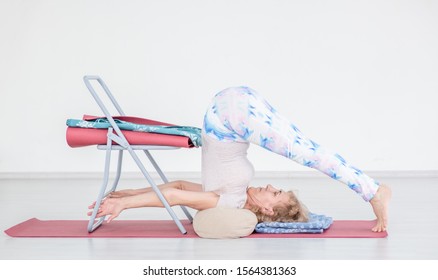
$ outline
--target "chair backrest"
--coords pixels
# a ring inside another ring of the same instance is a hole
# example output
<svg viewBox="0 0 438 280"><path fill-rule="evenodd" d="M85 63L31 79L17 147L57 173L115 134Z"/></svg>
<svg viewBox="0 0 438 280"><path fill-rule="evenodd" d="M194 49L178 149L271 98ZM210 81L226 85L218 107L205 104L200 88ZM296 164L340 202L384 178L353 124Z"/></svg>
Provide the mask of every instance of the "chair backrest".
<svg viewBox="0 0 438 280"><path fill-rule="evenodd" d="M125 116L125 114L120 106L111 93L109 89L104 82L99 76L90 75L86 75L83 79L88 89L99 106L103 112L105 116L111 125L111 128L109 128L109 133L108 137L110 138L118 144L124 147L126 147L128 143L124 135L114 120L111 114L100 97L99 95L93 87L91 83L94 80L98 82L103 89L106 94L115 108L118 112L120 116ZM117 135L113 134L112 130L114 130Z"/></svg>
<svg viewBox="0 0 438 280"><path fill-rule="evenodd" d="M107 118L111 117L111 115L109 111L96 91L91 83L94 80L98 82L106 94L113 105L121 116L125 116L125 114L122 109L121 107L116 100L105 83L99 76L91 75L87 75L83 77L85 84L92 95Z"/></svg>

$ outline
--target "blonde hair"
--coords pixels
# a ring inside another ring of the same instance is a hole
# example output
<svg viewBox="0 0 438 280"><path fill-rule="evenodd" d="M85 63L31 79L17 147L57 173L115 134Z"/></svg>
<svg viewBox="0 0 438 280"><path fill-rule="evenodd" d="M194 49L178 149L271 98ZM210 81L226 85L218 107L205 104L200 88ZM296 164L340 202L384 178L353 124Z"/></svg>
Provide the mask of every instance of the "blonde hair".
<svg viewBox="0 0 438 280"><path fill-rule="evenodd" d="M292 191L288 191L289 200L286 204L282 204L274 206L273 209L274 215L267 215L263 213L258 207L254 207L251 209L256 215L259 222L270 222L274 221L283 222L308 222L308 211L306 206L300 202Z"/></svg>

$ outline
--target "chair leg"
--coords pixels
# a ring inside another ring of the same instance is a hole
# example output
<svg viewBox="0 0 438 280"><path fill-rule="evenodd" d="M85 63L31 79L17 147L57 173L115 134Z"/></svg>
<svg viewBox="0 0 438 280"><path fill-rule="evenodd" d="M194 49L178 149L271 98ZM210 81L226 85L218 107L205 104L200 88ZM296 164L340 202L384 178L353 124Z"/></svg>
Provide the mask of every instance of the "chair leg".
<svg viewBox="0 0 438 280"><path fill-rule="evenodd" d="M109 178L109 174L111 158L111 141L108 141L107 145L105 161L104 176L102 184L99 192L97 197L95 206L93 209L92 214L88 223L88 232L90 233L97 229L102 224L106 217L101 217L96 221L97 212L101 204L103 199L112 191L116 190L121 174L121 170L123 159L123 150L119 150L117 169L116 177L115 177L113 185L110 190L106 192L108 186ZM178 218L175 213L162 194L158 187L154 182L147 171L135 152L131 147L128 147L128 150L136 163L149 183L172 218L183 235L187 233L187 232L181 222ZM161 170L152 158L152 163L162 177L163 181L168 182ZM189 212L187 214L191 217Z"/></svg>
<svg viewBox="0 0 438 280"><path fill-rule="evenodd" d="M105 194L105 197L110 193L116 190L116 189L118 185L119 180L121 176L121 171L123 159L123 150L119 150L118 156L117 171L112 188Z"/></svg>
<svg viewBox="0 0 438 280"><path fill-rule="evenodd" d="M96 202L92 212L92 214L88 223L88 227L87 228L89 233L93 232L96 229L102 224L105 219L105 216L100 218L96 221L97 212L100 206L102 201L105 196L105 192L107 188L109 179L109 173L111 157L111 143L110 140L108 145L107 146L105 161L104 176L102 184L96 200ZM120 159L120 153L119 155L119 161ZM117 181L118 183L118 178Z"/></svg>
<svg viewBox="0 0 438 280"><path fill-rule="evenodd" d="M164 183L168 183L169 182L167 178L159 166L154 159L151 154L148 150L144 150L144 152L150 161L161 178ZM185 208L187 207L180 205L181 208L191 223L193 222L193 218L189 211Z"/></svg>
<svg viewBox="0 0 438 280"><path fill-rule="evenodd" d="M96 204L94 208L88 224L88 232L92 232L96 229L102 224L106 217L102 217L96 222L96 218L97 212L100 206L103 199L111 192L115 191L118 185L119 180L121 176L121 171L123 159L123 150L120 150L118 154L117 172L112 186L110 190L106 192L109 180L109 175L111 155L111 145L112 145L111 141L107 141L107 148L106 153L104 173L104 177L102 185L96 200Z"/></svg>
<svg viewBox="0 0 438 280"><path fill-rule="evenodd" d="M174 221L181 232L182 234L186 234L187 232L179 219L157 186L147 171L139 158L133 149L129 146L128 145L127 149L138 166L146 179L149 183L153 189L163 205L171 216Z"/></svg>

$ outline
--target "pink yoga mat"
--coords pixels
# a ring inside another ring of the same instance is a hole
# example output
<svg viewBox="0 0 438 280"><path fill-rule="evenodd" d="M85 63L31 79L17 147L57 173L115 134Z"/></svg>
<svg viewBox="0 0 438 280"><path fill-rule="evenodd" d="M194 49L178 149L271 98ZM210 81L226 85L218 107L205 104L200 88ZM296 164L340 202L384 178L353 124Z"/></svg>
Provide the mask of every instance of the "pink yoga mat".
<svg viewBox="0 0 438 280"><path fill-rule="evenodd" d="M122 131L127 140L132 145L156 145L189 148L193 147L193 145L188 137L173 135L168 135L153 133L129 131ZM68 145L73 148L94 145L105 145L107 141L107 136L108 130L106 129L80 128L72 127L67 127L66 136L66 140ZM125 121L139 124L152 125L173 125L153 120L127 116L117 116L116 118ZM96 116L84 115L83 120L91 120L101 118Z"/></svg>
<svg viewBox="0 0 438 280"><path fill-rule="evenodd" d="M189 221L183 220L182 222L188 233L183 236L179 230L173 220L115 220L108 224L104 224L92 233L87 233L87 225L88 221L80 220L54 220L44 221L34 218L9 228L4 232L11 237L61 237L65 238L69 237L82 238L179 238L199 238ZM374 221L354 220L340 220L334 221L330 228L321 233L317 234L308 233L306 234L270 234L254 233L245 238L383 238L387 236L387 232L375 233L371 231Z"/></svg>

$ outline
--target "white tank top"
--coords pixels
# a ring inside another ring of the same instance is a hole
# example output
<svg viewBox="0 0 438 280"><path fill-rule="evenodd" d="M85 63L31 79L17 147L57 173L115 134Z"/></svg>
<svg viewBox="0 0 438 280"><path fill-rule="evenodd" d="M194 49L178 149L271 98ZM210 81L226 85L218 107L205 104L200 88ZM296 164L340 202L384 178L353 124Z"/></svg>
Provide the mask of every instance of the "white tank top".
<svg viewBox="0 0 438 280"><path fill-rule="evenodd" d="M247 195L246 190L254 175L254 169L252 164L247 158L247 151L249 147L249 142L222 142L202 132L202 184L204 191L212 191L220 196L217 207L243 208L247 199Z"/></svg>

